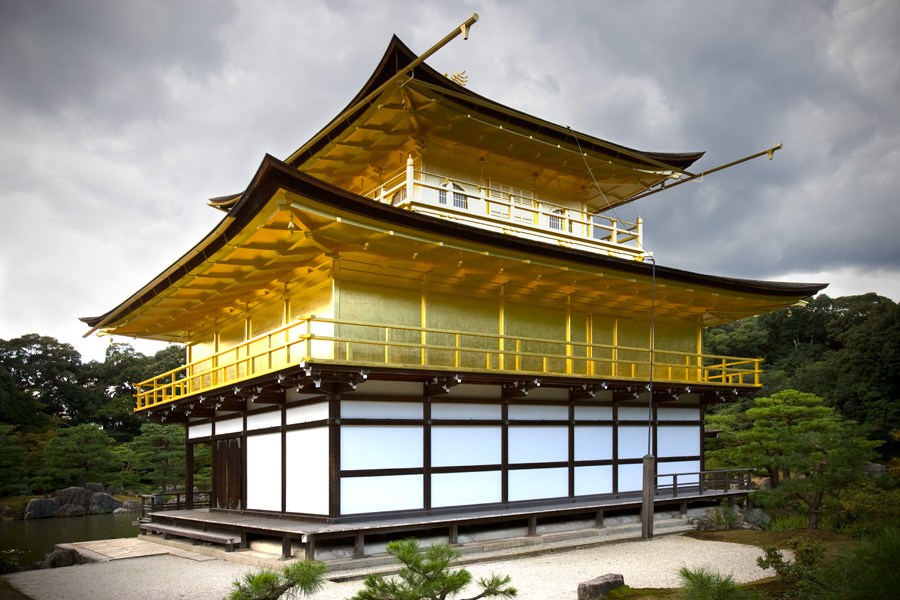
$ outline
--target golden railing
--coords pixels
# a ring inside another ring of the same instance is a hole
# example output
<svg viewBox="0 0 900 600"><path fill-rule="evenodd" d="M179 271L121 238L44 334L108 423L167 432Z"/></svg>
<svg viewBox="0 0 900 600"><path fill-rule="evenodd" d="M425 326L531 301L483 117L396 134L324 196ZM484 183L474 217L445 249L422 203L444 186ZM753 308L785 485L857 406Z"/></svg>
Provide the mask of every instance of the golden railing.
<svg viewBox="0 0 900 600"><path fill-rule="evenodd" d="M554 375L600 379L646 381L651 377L657 383L710 384L758 388L761 359L748 359L655 349L651 360L650 349L559 340L338 320L313 316L299 320L220 352L137 384L137 411L269 373L307 361L358 366L386 366L435 370L460 370L538 375Z"/></svg>
<svg viewBox="0 0 900 600"><path fill-rule="evenodd" d="M371 199L416 211L456 220L473 226L527 238L635 260L643 260L650 255L643 246L643 227L640 218L636 224L548 202L532 195L525 196L523 191L481 185L459 179L450 179L435 173L414 169L411 165L389 175L381 185L362 194Z"/></svg>

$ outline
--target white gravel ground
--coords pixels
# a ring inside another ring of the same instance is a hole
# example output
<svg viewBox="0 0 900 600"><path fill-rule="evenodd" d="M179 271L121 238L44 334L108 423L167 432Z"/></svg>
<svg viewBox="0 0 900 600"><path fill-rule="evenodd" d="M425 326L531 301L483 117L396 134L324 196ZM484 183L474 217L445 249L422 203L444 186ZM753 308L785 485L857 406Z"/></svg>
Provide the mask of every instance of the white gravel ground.
<svg viewBox="0 0 900 600"><path fill-rule="evenodd" d="M636 541L610 544L588 549L495 562L467 567L476 580L494 573L509 574L521 600L575 600L578 583L606 573L622 573L627 586L635 587L678 587L677 571L683 566L694 568L705 566L724 574L731 574L741 583L770 576L756 566L756 558L762 554L757 547L736 544L701 541L679 536L655 538L651 542ZM222 560L200 562L168 555L163 555L20 573L7 576L11 584L36 600L121 600L168 600L172 599L217 600L228 594L233 579L255 568ZM342 600L355 594L362 586L360 580L342 583L329 583L314 598L318 600ZM478 593L470 589L469 597Z"/></svg>

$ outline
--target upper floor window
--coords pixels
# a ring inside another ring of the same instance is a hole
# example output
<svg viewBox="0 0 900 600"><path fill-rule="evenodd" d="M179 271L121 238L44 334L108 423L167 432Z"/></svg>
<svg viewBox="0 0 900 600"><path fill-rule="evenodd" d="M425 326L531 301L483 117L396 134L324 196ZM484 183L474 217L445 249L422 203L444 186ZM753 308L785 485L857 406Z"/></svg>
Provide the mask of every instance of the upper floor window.
<svg viewBox="0 0 900 600"><path fill-rule="evenodd" d="M467 209L467 198L463 192L463 188L459 185L446 179L438 193L438 200L440 204L445 205L447 204L447 190L453 190L452 196L453 200L453 207L458 208Z"/></svg>
<svg viewBox="0 0 900 600"><path fill-rule="evenodd" d="M564 230L564 216L566 213L564 209L560 208L555 209L551 210L551 216L548 217L548 224L551 229L560 230L560 231ZM560 216L553 216L555 215L562 215Z"/></svg>
<svg viewBox="0 0 900 600"><path fill-rule="evenodd" d="M404 186L394 193L391 198L391 204L396 207L406 201L407 197L407 190L405 186Z"/></svg>

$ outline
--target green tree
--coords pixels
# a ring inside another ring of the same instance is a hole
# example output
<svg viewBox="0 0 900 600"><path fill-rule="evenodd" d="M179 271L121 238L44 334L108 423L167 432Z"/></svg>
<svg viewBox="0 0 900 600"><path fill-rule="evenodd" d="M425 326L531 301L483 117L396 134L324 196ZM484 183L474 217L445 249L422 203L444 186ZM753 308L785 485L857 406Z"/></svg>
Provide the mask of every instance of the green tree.
<svg viewBox="0 0 900 600"><path fill-rule="evenodd" d="M45 406L40 403L27 393L20 391L14 378L7 368L0 364L0 422L16 426L17 430L21 432L39 432L46 431L52 428L54 424L53 419L43 412Z"/></svg>
<svg viewBox="0 0 900 600"><path fill-rule="evenodd" d="M839 504L843 512L842 516L845 524L845 531L859 537L873 536L888 527L900 528L900 488L887 489L879 485L877 481L867 478L852 484L840 494Z"/></svg>
<svg viewBox="0 0 900 600"><path fill-rule="evenodd" d="M829 325L830 335L842 346L832 357L839 376L832 392L826 396L846 416L871 428L873 436L887 439L890 431L900 420L900 306L889 299L872 294L837 299L842 317Z"/></svg>
<svg viewBox="0 0 900 600"><path fill-rule="evenodd" d="M747 319L710 328L704 331L703 344L705 352L709 354L744 357L762 357L766 354L768 335L766 329L760 326L755 316Z"/></svg>
<svg viewBox="0 0 900 600"><path fill-rule="evenodd" d="M133 453L133 462L137 471L141 472L143 478L152 482L162 490L166 490L169 483L183 481L185 470L185 435L184 428L180 425L164 425L152 423L144 423L141 427L141 434L128 444Z"/></svg>
<svg viewBox="0 0 900 600"><path fill-rule="evenodd" d="M233 590L226 600L277 600L286 594L290 597L298 597L311 596L323 587L326 568L324 563L308 561L297 561L285 567L280 571L265 569L260 571L247 573L240 579L232 582Z"/></svg>
<svg viewBox="0 0 900 600"><path fill-rule="evenodd" d="M13 426L0 424L0 495L4 495L18 492L20 488L25 482L25 450L13 430Z"/></svg>
<svg viewBox="0 0 900 600"><path fill-rule="evenodd" d="M35 334L28 334L21 337L9 340L0 340L0 364L12 377L17 389L42 406L45 413L63 418L72 423L83 423L89 421L90 417L99 405L95 394L81 384L81 355L69 344L60 342L54 338Z"/></svg>
<svg viewBox="0 0 900 600"><path fill-rule="evenodd" d="M84 486L85 482L89 480L109 482L121 468L121 462L112 451L113 440L94 424L83 424L61 429L57 432L57 436L47 442L43 454L43 472L63 484Z"/></svg>
<svg viewBox="0 0 900 600"><path fill-rule="evenodd" d="M57 436L55 430L38 433L28 432L19 434L19 440L24 449L24 461L28 482L32 492L39 493L50 492L55 480L44 469L44 450L49 441Z"/></svg>
<svg viewBox="0 0 900 600"><path fill-rule="evenodd" d="M810 529L816 529L824 499L862 475L862 466L873 459L879 443L867 440L862 429L855 422L844 419L833 407L824 406L821 398L790 389L765 398L756 398L754 407L745 412L753 423L748 429L734 430L728 420L718 415L710 415L710 424L724 430L718 435L723 447L709 453L711 466L744 466L756 469L770 478L770 489L755 492L761 502L781 503L796 502L803 506L808 514Z"/></svg>
<svg viewBox="0 0 900 600"><path fill-rule="evenodd" d="M421 552L418 541L414 538L408 538L403 540L391 542L387 545L387 551L403 565L398 574L398 579L387 579L377 574L369 574L364 581L364 588L349 600L443 600L458 594L473 580L471 575L465 568L450 572L450 563L460 556L459 552L446 545L433 545ZM480 579L481 592L468 600L491 597L509 598L517 596L517 590L509 585L510 577L493 575L488 579Z"/></svg>
<svg viewBox="0 0 900 600"><path fill-rule="evenodd" d="M92 361L84 365L82 380L97 400L97 408L92 417L92 421L99 424L118 439L125 441L129 441L140 433L141 422L134 413L135 403L136 384L152 377L176 368L184 363L184 353L182 348L172 345L149 357L135 350L129 343L109 343L103 363Z"/></svg>
<svg viewBox="0 0 900 600"><path fill-rule="evenodd" d="M823 418L836 416L834 409L824 406L820 397L791 390L776 393L772 397L755 398L753 406L744 412L724 410L707 416L707 425L712 429L722 430L717 437L719 448L707 453L708 465L712 468L753 468L769 478L771 487L776 488L780 485L782 473L790 470L787 463L794 439L787 433L798 431L795 427Z"/></svg>

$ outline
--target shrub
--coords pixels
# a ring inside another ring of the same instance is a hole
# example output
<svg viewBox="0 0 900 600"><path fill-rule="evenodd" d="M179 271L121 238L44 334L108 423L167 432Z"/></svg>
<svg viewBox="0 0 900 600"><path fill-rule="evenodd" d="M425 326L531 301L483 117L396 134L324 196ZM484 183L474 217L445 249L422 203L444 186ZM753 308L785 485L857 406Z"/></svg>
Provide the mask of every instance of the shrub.
<svg viewBox="0 0 900 600"><path fill-rule="evenodd" d="M874 482L869 480L864 480L852 485L841 492L839 503L842 509L842 516L847 532L859 537L876 535L889 527L900 527L900 489L887 490L880 487Z"/></svg>
<svg viewBox="0 0 900 600"><path fill-rule="evenodd" d="M296 597L309 596L320 590L324 583L324 574L327 568L323 563L308 561L298 561L286 566L281 572L268 569L245 574L241 579L231 582L234 588L226 600L277 600L285 594L289 597Z"/></svg>
<svg viewBox="0 0 900 600"><path fill-rule="evenodd" d="M862 541L858 547L841 551L835 560L823 568L818 575L813 598L824 600L863 600L887 598L896 598L900 587L900 571L897 567L898 556L900 556L900 528L890 528L879 535Z"/></svg>
<svg viewBox="0 0 900 600"><path fill-rule="evenodd" d="M788 515L775 518L766 525L766 529L772 531L789 531L799 529L804 529L808 527L808 518L804 515Z"/></svg>
<svg viewBox="0 0 900 600"><path fill-rule="evenodd" d="M749 600L763 597L759 594L744 590L734 581L731 575L724 576L710 569L703 567L693 571L683 566L678 573L682 583L680 597L684 600Z"/></svg>
<svg viewBox="0 0 900 600"><path fill-rule="evenodd" d="M398 574L398 579L384 579L381 575L369 574L364 581L364 589L357 593L351 600L440 600L457 595L470 583L472 576L466 569L449 571L451 561L459 557L461 553L445 545L433 545L421 552L416 538L408 538L403 540L391 542L387 545L387 551L404 565ZM490 597L511 598L517 596L517 590L509 585L510 577L493 575L488 579L480 579L478 583L482 588L482 592L470 600Z"/></svg>
<svg viewBox="0 0 900 600"><path fill-rule="evenodd" d="M739 519L738 515L735 510L730 507L727 503L723 502L720 506L708 511L709 518L717 528L731 529L736 524Z"/></svg>
<svg viewBox="0 0 900 600"><path fill-rule="evenodd" d="M799 597L806 597L809 590L814 587L818 576L818 571L827 551L826 545L819 539L800 537L789 540L787 545L794 552L795 558L794 562L786 561L782 553L774 547L762 547L765 556L756 559L761 569L774 569L779 579L796 587Z"/></svg>

